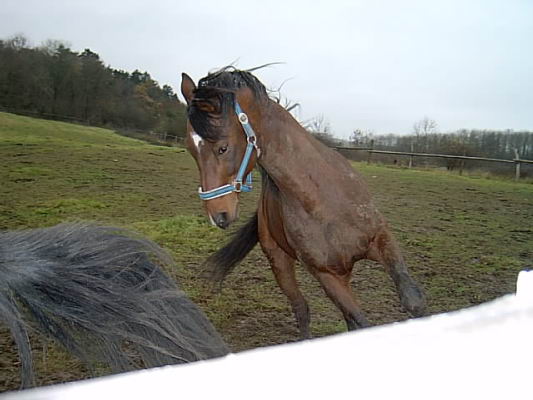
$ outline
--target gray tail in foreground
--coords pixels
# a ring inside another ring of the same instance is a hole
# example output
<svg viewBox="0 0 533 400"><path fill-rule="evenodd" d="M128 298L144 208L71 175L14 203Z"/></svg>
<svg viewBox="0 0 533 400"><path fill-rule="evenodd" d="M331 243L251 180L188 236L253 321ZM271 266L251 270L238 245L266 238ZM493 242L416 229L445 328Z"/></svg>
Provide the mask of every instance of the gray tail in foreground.
<svg viewBox="0 0 533 400"><path fill-rule="evenodd" d="M8 326L18 347L22 368L22 387L32 386L34 381L31 350L27 327L34 327L39 332L55 339L70 352L86 363L104 362L116 373L143 367L149 367L188 362L222 356L228 353L228 349L220 336L201 310L191 301L161 269L159 264L172 264L170 256L154 243L117 228L96 226L89 224L63 224L50 228L0 233L0 321Z"/></svg>

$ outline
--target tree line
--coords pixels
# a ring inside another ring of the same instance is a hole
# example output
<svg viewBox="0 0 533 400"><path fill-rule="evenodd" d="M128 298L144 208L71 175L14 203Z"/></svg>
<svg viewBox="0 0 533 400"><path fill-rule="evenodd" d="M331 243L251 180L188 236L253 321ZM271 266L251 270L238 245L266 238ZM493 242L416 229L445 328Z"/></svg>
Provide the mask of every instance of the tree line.
<svg viewBox="0 0 533 400"><path fill-rule="evenodd" d="M521 159L533 160L533 132L505 130L506 131L490 130L462 129L454 132L440 133L436 131L436 124L424 125L424 119L420 123L416 123L412 134L404 135L389 134L385 135L377 135L360 130L355 130L350 139L350 145L368 147L372 145L375 149L406 152L429 153L468 156L502 159L514 159L517 151ZM421 125L431 129L417 129Z"/></svg>
<svg viewBox="0 0 533 400"><path fill-rule="evenodd" d="M24 36L19 35L0 41L0 106L8 111L25 112L52 118L77 120L93 125L136 130L161 132L184 137L186 120L186 108L178 99L172 88L167 85L160 86L147 72L118 70L105 65L99 55L87 49L79 53L74 51L64 42L50 40L38 47L31 47Z"/></svg>
<svg viewBox="0 0 533 400"><path fill-rule="evenodd" d="M390 151L441 154L502 159L514 159L517 151L520 159L533 160L533 132L525 131L478 129L461 129L453 132L439 133L437 122L427 117L420 120L413 125L412 133L405 135L391 133L387 134L375 134L372 130L355 129L348 140L339 139L335 137L328 122L323 115L301 123L305 128L318 139L330 147L359 147Z"/></svg>
<svg viewBox="0 0 533 400"><path fill-rule="evenodd" d="M513 160L518 156L522 160L533 160L533 131L462 129L452 132L442 133L438 131L438 124L433 120L426 117L415 123L411 134L401 135L392 133L376 135L372 130L355 129L347 141L334 137L328 122L322 115L302 123L303 127L329 147L351 147L409 153L419 153L477 157L507 160ZM496 173L509 174L509 167L499 163L490 163L479 161L423 157L418 157L415 164L427 166L444 167L451 170L456 169L480 169ZM395 155L376 154L372 156L375 161L403 165L411 164L413 159L405 156ZM345 156L354 160L362 161L369 158L367 151L350 151L340 150ZM532 165L522 164L522 176L528 176L533 173Z"/></svg>
<svg viewBox="0 0 533 400"><path fill-rule="evenodd" d="M388 134L384 135L375 135L372 131L354 130L347 145L354 147L371 147L377 150L381 150L414 153L439 154L511 160L515 159L517 155L521 160L533 160L533 132L529 131L460 129L454 132L440 133L436 122L426 117L414 124L412 133L407 135ZM471 161L467 163L463 160L449 159L421 158L416 163L426 165L441 166L451 170L456 169L481 169L497 173L508 173L509 165L505 166L499 163L488 163L481 161ZM379 161L387 163L407 163L409 159L396 156L377 155L376 157ZM522 176L530 175L533 171L530 165L523 165ZM360 159L363 155L355 155L355 159Z"/></svg>

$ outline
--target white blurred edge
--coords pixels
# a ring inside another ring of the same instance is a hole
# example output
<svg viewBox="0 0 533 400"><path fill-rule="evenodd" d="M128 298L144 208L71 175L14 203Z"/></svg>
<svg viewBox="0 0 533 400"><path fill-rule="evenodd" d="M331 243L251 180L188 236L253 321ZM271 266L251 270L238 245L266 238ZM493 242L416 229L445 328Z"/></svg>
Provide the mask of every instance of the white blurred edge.
<svg viewBox="0 0 533 400"><path fill-rule="evenodd" d="M218 398L239 399L331 399L343 397L363 399L384 399L388 398L431 399L469 398L498 399L502 398L533 399L530 367L533 356L533 272L521 271L518 276L516 295L507 295L493 301L471 308L308 341L257 349L230 355L224 358L176 366L170 366L4 394L0 398L17 400L34 399L137 399L150 400L171 398L198 399Z"/></svg>

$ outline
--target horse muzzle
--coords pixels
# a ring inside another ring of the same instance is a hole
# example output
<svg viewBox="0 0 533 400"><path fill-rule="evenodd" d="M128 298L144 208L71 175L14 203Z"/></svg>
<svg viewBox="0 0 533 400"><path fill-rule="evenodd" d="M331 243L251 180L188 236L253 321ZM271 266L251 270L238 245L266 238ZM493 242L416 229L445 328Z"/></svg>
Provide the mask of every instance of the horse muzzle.
<svg viewBox="0 0 533 400"><path fill-rule="evenodd" d="M212 216L212 222L218 227L222 229L226 229L230 224L233 221L230 221L229 217L227 212L221 212Z"/></svg>
<svg viewBox="0 0 533 400"><path fill-rule="evenodd" d="M228 228L238 217L238 198L236 194L225 196L220 198L205 202L205 209L211 224L222 229Z"/></svg>

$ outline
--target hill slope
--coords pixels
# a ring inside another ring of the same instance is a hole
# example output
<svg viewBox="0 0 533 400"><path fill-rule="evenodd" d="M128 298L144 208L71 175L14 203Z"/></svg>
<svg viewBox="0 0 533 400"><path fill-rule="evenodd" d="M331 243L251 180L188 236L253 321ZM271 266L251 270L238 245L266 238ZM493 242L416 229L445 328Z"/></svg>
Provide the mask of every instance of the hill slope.
<svg viewBox="0 0 533 400"><path fill-rule="evenodd" d="M183 150L148 145L140 141L120 136L108 130L0 113L0 153L3 161L0 171L2 178L3 194L1 228L28 227L54 224L65 219L97 219L104 222L132 223L136 221L175 215L177 207L185 207L188 211L200 213L200 204L196 200L194 182L192 178L196 168L188 155Z"/></svg>

